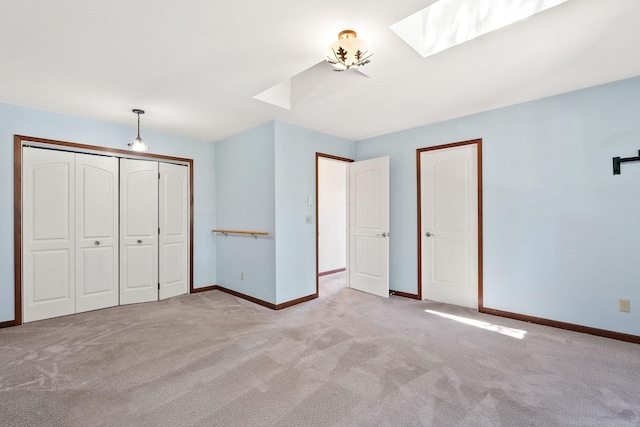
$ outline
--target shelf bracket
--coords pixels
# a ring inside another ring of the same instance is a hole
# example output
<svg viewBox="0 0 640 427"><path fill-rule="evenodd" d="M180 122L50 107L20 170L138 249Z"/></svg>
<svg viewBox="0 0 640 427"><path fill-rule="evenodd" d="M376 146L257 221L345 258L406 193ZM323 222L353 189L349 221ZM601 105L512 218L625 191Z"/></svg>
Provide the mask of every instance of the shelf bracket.
<svg viewBox="0 0 640 427"><path fill-rule="evenodd" d="M616 175L620 175L621 173L621 163L637 161L640 161L640 149L638 152L638 157L631 157L625 158L617 157L613 157L613 174Z"/></svg>

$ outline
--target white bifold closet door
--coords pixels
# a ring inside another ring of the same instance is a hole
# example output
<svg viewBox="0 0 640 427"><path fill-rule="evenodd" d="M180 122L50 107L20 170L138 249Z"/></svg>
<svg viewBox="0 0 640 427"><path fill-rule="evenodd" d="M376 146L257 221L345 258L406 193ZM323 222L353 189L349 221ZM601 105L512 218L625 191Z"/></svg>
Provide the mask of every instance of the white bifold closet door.
<svg viewBox="0 0 640 427"><path fill-rule="evenodd" d="M158 162L127 159L120 159L120 166L120 304L138 303L157 300L159 284L158 279Z"/></svg>
<svg viewBox="0 0 640 427"><path fill-rule="evenodd" d="M75 313L75 258L74 254L75 236L74 154L70 153L24 147L22 171L23 189L23 321L27 322Z"/></svg>
<svg viewBox="0 0 640 427"><path fill-rule="evenodd" d="M160 163L159 168L160 177L159 186L159 300L187 293L189 285L189 235L188 231L189 217L189 190L188 167L174 164Z"/></svg>
<svg viewBox="0 0 640 427"><path fill-rule="evenodd" d="M27 322L124 304L152 301L188 293L190 273L189 216L189 171L188 166L28 147L23 147L23 227L22 231L23 253L23 321Z"/></svg>
<svg viewBox="0 0 640 427"><path fill-rule="evenodd" d="M117 305L118 301L117 274L117 249L118 209L117 196L118 160L115 158L27 147L23 147L23 158L23 321L27 322Z"/></svg>
<svg viewBox="0 0 640 427"><path fill-rule="evenodd" d="M189 280L189 243L188 226L189 220L188 167L179 165L121 158L120 171L120 217L121 221L120 248L121 261L120 268L120 304L126 304L153 301L187 293Z"/></svg>
<svg viewBox="0 0 640 427"><path fill-rule="evenodd" d="M119 300L118 277L118 162L118 158L83 154L76 154L75 169L76 217L76 313L109 307L118 305Z"/></svg>

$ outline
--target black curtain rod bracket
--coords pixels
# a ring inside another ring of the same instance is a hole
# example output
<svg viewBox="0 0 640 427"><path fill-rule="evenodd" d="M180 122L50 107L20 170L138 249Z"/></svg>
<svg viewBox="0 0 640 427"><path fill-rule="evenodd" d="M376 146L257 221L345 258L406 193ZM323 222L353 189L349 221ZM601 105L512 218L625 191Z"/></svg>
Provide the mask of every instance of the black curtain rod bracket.
<svg viewBox="0 0 640 427"><path fill-rule="evenodd" d="M627 158L613 157L613 175L617 175L621 174L621 163L637 161L640 161L640 149L638 152L638 157L629 157Z"/></svg>

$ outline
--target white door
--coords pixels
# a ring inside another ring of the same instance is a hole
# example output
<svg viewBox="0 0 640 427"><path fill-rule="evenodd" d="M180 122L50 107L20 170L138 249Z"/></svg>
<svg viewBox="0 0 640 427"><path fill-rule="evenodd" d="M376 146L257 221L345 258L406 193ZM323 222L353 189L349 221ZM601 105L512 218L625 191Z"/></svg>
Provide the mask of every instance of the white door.
<svg viewBox="0 0 640 427"><path fill-rule="evenodd" d="M349 230L349 267L350 287L384 297L389 297L389 156L352 163L349 166L349 215L350 219Z"/></svg>
<svg viewBox="0 0 640 427"><path fill-rule="evenodd" d="M127 159L120 159L120 304L127 304L158 300L158 162Z"/></svg>
<svg viewBox="0 0 640 427"><path fill-rule="evenodd" d="M160 175L159 188L159 277L160 281L159 298L163 299L187 293L189 286L189 236L188 232L189 216L189 209L188 166L160 163L159 168Z"/></svg>
<svg viewBox="0 0 640 427"><path fill-rule="evenodd" d="M421 209L422 285L422 295L424 299L478 309L478 211L477 144L470 144L455 147L420 152Z"/></svg>
<svg viewBox="0 0 640 427"><path fill-rule="evenodd" d="M75 154L76 230L76 313L119 305L118 275L118 158L84 154Z"/></svg>
<svg viewBox="0 0 640 427"><path fill-rule="evenodd" d="M23 321L27 322L75 313L75 311L74 206L74 153L24 147L23 152L22 178L23 182L23 255Z"/></svg>

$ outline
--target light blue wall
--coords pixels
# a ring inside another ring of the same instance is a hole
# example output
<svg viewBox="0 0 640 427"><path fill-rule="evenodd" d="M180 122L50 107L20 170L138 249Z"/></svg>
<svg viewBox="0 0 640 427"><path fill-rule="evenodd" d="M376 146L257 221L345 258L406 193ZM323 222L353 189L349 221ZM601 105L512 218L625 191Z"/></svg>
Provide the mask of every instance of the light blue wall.
<svg viewBox="0 0 640 427"><path fill-rule="evenodd" d="M276 260L277 304L314 294L316 290L316 256L315 235L316 227L315 164L316 152L353 159L355 144L351 141L279 122L275 122L275 172L276 230ZM312 215L312 224L305 224L305 215ZM312 196L312 205L308 204L308 197Z"/></svg>
<svg viewBox="0 0 640 427"><path fill-rule="evenodd" d="M14 319L14 313L13 198L13 138L14 134L107 147L123 149L136 133L136 127L122 126L60 114L0 103L0 235L5 237L0 240L0 322ZM210 230L215 222L215 196L212 185L213 181L214 145L200 141L145 131L143 122L142 136L151 147L151 153L194 159L194 287L202 287L216 283L215 242Z"/></svg>
<svg viewBox="0 0 640 427"><path fill-rule="evenodd" d="M269 236L261 236L255 239L250 235L216 235L217 251L217 284L244 294L275 304L276 300L275 245L276 232L275 219L275 192L274 123L270 122L222 141L215 143L216 157L215 169L216 217L216 229L263 231L269 232ZM240 280L243 272L245 280Z"/></svg>
<svg viewBox="0 0 640 427"><path fill-rule="evenodd" d="M217 273L219 285L274 304L286 302L315 293L315 153L320 152L349 158L353 158L353 142L278 122L271 122L214 144L216 148L216 181L217 229L269 231L269 237L217 236ZM305 215L312 215L312 224L305 224ZM308 196L312 196L312 205L308 205ZM244 280L239 279L244 271Z"/></svg>
<svg viewBox="0 0 640 427"><path fill-rule="evenodd" d="M483 138L484 306L491 308L636 335L640 335L640 163L622 164L622 175L612 176L612 156L636 157L640 148L640 77L613 83L432 125L356 142L356 160L390 155L391 207L390 285L394 289L412 293L417 293L416 149L477 138ZM618 298L631 299L631 313L619 313Z"/></svg>

